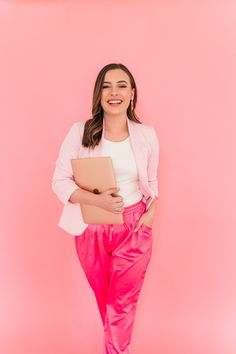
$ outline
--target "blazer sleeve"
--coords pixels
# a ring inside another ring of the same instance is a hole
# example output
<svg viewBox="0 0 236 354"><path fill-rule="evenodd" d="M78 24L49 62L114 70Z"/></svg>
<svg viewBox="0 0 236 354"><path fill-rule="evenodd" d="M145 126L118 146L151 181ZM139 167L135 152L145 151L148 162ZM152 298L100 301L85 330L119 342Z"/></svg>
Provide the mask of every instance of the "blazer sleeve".
<svg viewBox="0 0 236 354"><path fill-rule="evenodd" d="M151 151L148 162L148 182L150 187L154 192L156 197L158 197L158 183L157 172L159 161L159 142L155 128L156 127L152 127L151 132L151 143L152 141L151 147Z"/></svg>
<svg viewBox="0 0 236 354"><path fill-rule="evenodd" d="M79 187L75 182L73 178L73 173L71 163L71 159L78 158L78 153L80 144L80 140L79 123L75 122L71 127L67 133L61 145L57 159L55 163L55 167L51 182L51 186L53 191L57 196L60 201L64 204L67 204L71 195Z"/></svg>

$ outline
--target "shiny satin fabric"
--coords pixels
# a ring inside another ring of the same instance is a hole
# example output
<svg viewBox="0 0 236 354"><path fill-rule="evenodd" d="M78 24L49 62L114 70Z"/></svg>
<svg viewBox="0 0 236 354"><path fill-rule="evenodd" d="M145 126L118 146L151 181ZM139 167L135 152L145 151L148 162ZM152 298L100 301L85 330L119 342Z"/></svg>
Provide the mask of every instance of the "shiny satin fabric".
<svg viewBox="0 0 236 354"><path fill-rule="evenodd" d="M134 229L140 217L146 210L146 203L142 200L123 209L124 224L90 224L81 235L74 238L76 250L80 263L82 267L95 296L102 321L104 329L104 354L129 354L129 349L139 294L142 286L147 268L151 257L152 249L152 227L142 223L138 230L134 233Z"/></svg>

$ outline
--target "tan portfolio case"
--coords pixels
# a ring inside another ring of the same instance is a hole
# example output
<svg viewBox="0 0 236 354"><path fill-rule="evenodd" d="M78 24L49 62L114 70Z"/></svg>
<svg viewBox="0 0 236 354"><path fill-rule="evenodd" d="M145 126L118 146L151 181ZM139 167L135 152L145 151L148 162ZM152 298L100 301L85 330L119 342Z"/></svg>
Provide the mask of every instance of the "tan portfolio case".
<svg viewBox="0 0 236 354"><path fill-rule="evenodd" d="M115 175L112 162L112 158L109 156L101 156L99 157L91 157L87 158L71 159L71 163L74 179L76 184L81 188L96 194L103 192L109 188L117 187L116 182ZM83 219L86 224L123 224L123 218L122 213L117 214L108 211L102 208L96 206L85 204L80 203L81 211ZM112 196L116 196L120 194L117 193L113 193Z"/></svg>

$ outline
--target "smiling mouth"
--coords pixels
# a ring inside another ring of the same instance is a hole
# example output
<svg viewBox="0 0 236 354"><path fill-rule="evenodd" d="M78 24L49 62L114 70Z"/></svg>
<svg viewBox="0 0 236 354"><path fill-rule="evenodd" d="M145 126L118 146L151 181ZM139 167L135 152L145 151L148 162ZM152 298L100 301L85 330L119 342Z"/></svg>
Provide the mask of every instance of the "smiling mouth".
<svg viewBox="0 0 236 354"><path fill-rule="evenodd" d="M115 106L120 104L124 101L120 100L111 100L107 101L109 105L115 105Z"/></svg>

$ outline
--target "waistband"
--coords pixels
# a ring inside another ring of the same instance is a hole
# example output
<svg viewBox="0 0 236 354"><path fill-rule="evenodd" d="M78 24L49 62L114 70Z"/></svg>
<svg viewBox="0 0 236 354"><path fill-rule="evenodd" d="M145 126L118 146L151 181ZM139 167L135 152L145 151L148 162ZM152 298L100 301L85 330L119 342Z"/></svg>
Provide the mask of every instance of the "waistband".
<svg viewBox="0 0 236 354"><path fill-rule="evenodd" d="M141 207L146 205L144 201L143 200L142 198L141 200L133 204L123 208L123 210L122 214L125 215L133 213L141 208Z"/></svg>

